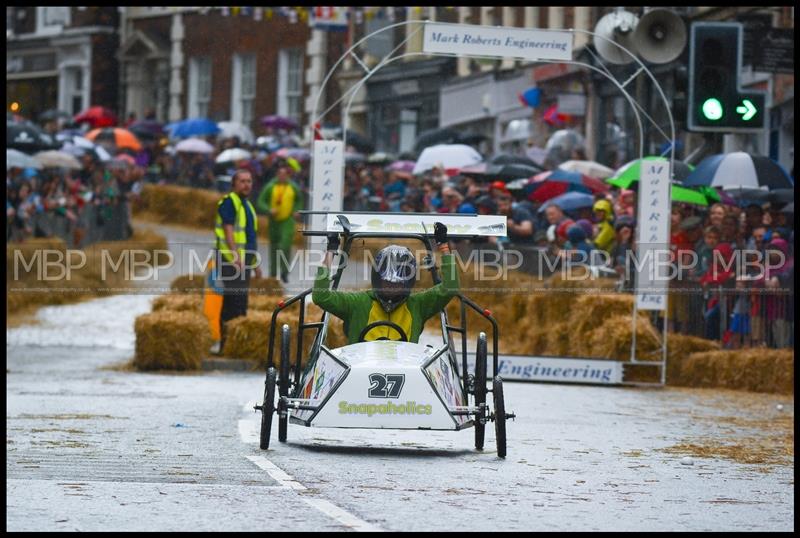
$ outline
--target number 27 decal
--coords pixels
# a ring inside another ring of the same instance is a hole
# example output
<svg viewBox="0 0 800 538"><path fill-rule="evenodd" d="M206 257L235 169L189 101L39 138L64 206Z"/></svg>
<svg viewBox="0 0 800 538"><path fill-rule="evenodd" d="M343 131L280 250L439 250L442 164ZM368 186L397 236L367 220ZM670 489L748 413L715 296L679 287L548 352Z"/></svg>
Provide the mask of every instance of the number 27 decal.
<svg viewBox="0 0 800 538"><path fill-rule="evenodd" d="M405 379L405 374L386 374L374 373L369 376L371 385L368 394L369 398L399 398Z"/></svg>

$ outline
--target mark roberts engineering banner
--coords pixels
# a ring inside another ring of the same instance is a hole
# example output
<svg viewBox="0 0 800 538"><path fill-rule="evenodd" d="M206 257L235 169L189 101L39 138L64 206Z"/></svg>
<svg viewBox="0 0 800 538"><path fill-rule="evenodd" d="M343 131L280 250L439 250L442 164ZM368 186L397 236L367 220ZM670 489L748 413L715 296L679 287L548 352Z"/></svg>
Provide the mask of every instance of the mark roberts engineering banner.
<svg viewBox="0 0 800 538"><path fill-rule="evenodd" d="M619 361L556 357L519 356L498 354L498 373L504 380L543 381L566 383L591 384L622 384L623 367ZM468 353L468 367L470 372L474 371L475 365L475 353ZM487 375L490 380L492 376L492 356L490 352L487 358Z"/></svg>
<svg viewBox="0 0 800 538"><path fill-rule="evenodd" d="M636 308L640 310L666 310L666 305L668 284L667 271L670 260L669 244L670 240L671 200L671 191L669 162L653 161L642 161L641 166L641 176L639 184L639 210L637 248L637 258L642 267L636 271Z"/></svg>
<svg viewBox="0 0 800 538"><path fill-rule="evenodd" d="M533 60L553 60L557 61L572 60L573 33L566 31L547 30L440 23L425 23L423 51L427 53L446 53L467 56L492 56L504 58L512 57Z"/></svg>

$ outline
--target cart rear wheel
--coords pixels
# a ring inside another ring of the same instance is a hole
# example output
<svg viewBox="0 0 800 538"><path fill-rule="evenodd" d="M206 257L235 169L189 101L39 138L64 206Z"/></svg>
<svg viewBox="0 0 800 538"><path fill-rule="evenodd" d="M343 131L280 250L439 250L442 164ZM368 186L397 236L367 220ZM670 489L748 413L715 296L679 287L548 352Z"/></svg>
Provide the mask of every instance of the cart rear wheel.
<svg viewBox="0 0 800 538"><path fill-rule="evenodd" d="M264 401L261 408L262 414L260 437L260 447L263 451L269 448L269 444L271 432L272 416L275 410L274 405L276 384L277 380L277 373L275 369L270 367L267 373L265 384Z"/></svg>
<svg viewBox="0 0 800 538"><path fill-rule="evenodd" d="M487 342L485 333L480 332L478 339L476 354L476 363L474 381L474 389L475 403L476 407L486 403L486 394L487 376L486 372L487 362ZM475 446L476 450L483 450L484 446L485 432L485 423L482 424L483 416L476 416L475 423Z"/></svg>
<svg viewBox="0 0 800 538"><path fill-rule="evenodd" d="M290 329L288 325L283 325L281 337L281 351L279 385L279 395L281 398L288 397L289 389L290 353ZM278 409L279 431L278 440L281 442L286 442L288 425L288 411L284 410L280 400L279 401Z"/></svg>
<svg viewBox="0 0 800 538"><path fill-rule="evenodd" d="M504 404L504 400L502 380L498 375L493 380L493 395L494 405L496 442L497 446L498 457L502 458L506 458L506 416Z"/></svg>

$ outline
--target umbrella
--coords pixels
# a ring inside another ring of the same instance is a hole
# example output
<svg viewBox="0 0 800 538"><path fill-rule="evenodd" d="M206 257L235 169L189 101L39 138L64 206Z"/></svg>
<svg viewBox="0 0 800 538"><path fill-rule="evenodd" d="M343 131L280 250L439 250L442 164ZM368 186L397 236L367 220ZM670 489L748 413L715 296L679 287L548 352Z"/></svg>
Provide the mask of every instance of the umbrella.
<svg viewBox="0 0 800 538"><path fill-rule="evenodd" d="M573 129L562 129L553 133L548 140L545 146L546 156L545 160L551 162L555 166L561 163L569 160L573 152L579 149L585 149L585 140L583 136Z"/></svg>
<svg viewBox="0 0 800 538"><path fill-rule="evenodd" d="M641 162L638 158L620 167L607 182L618 187L628 189L633 182L638 181L641 175ZM684 181L691 173L694 169L694 167L681 161L674 161L673 176L673 181ZM647 156L642 159L648 162L659 162L668 163L669 159L658 156Z"/></svg>
<svg viewBox="0 0 800 538"><path fill-rule="evenodd" d="M217 125L221 130L218 136L221 138L232 138L236 137L243 143L248 144L252 144L255 139L254 135L250 128L241 123L227 121L229 122L221 122Z"/></svg>
<svg viewBox="0 0 800 538"><path fill-rule="evenodd" d="M384 152L376 152L368 156L367 162L373 164L380 164L387 163L394 160L394 157Z"/></svg>
<svg viewBox="0 0 800 538"><path fill-rule="evenodd" d="M443 144L425 148L420 155L411 173L419 174L428 170L436 166L440 166L445 169L458 169L481 162L483 158L476 150L469 146L458 144Z"/></svg>
<svg viewBox="0 0 800 538"><path fill-rule="evenodd" d="M589 194L577 192L567 192L548 201L539 208L538 212L542 212L551 205L558 205L562 210L567 211L588 207L592 207L595 201L593 196Z"/></svg>
<svg viewBox="0 0 800 538"><path fill-rule="evenodd" d="M353 147L357 152L369 154L375 150L374 145L371 140L356 132L348 129L346 132L346 144Z"/></svg>
<svg viewBox="0 0 800 538"><path fill-rule="evenodd" d="M559 165L558 167L566 171L577 172L598 179L604 179L614 175L614 170L594 161L578 160L569 160Z"/></svg>
<svg viewBox="0 0 800 538"><path fill-rule="evenodd" d="M65 132L61 132L56 135L56 141L62 143L61 150L69 153L74 156L79 157L87 153L92 153L101 161L106 161L111 160L111 156L106 149L99 145L82 136L73 134L68 134Z"/></svg>
<svg viewBox="0 0 800 538"><path fill-rule="evenodd" d="M22 152L14 149L7 148L7 158L6 167L8 171L11 168L18 168L22 169L27 168L32 168L39 169L43 167L37 160Z"/></svg>
<svg viewBox="0 0 800 538"><path fill-rule="evenodd" d="M402 172L406 172L411 173L415 165L415 161L405 160L400 160L394 162L387 167L391 171Z"/></svg>
<svg viewBox="0 0 800 538"><path fill-rule="evenodd" d="M294 119L282 116L274 115L269 115L261 118L261 123L264 127L268 127L276 129L280 129L291 130L299 128L299 124Z"/></svg>
<svg viewBox="0 0 800 538"><path fill-rule="evenodd" d="M73 121L77 123L88 122L93 129L104 127L111 127L117 124L117 119L115 114L108 108L100 106L93 106L73 117Z"/></svg>
<svg viewBox="0 0 800 538"><path fill-rule="evenodd" d="M60 168L81 169L82 167L81 163L73 156L66 152L58 150L50 150L36 153L33 157L45 168Z"/></svg>
<svg viewBox="0 0 800 538"><path fill-rule="evenodd" d="M506 154L500 154L490 159L489 163L494 165L515 164L519 164L532 167L539 168L539 166L533 161L527 157L523 156L514 155Z"/></svg>
<svg viewBox="0 0 800 538"><path fill-rule="evenodd" d="M251 152L240 148L230 148L220 153L216 158L215 162L219 163L228 162L234 162L242 160L250 159L252 156Z"/></svg>
<svg viewBox="0 0 800 538"><path fill-rule="evenodd" d="M311 155L310 150L303 148L282 148L274 152L274 156L282 158L293 158L300 161L308 161Z"/></svg>
<svg viewBox="0 0 800 538"><path fill-rule="evenodd" d="M542 202L568 192L603 193L608 191L609 187L601 181L591 177L573 172L558 169L550 172L545 172L534 177L526 186L525 190L529 193L529 199L533 201Z"/></svg>
<svg viewBox="0 0 800 538"><path fill-rule="evenodd" d="M137 137L141 138L154 140L160 138L165 135L164 127L162 123L156 120L148 119L133 122L127 129L133 132Z"/></svg>
<svg viewBox="0 0 800 538"><path fill-rule="evenodd" d="M72 116L67 112L61 110L55 109L49 109L39 115L40 121L46 121L57 120L61 118L71 118Z"/></svg>
<svg viewBox="0 0 800 538"><path fill-rule="evenodd" d="M118 149L130 149L134 151L139 151L143 148L137 137L130 131L126 129L114 127L115 128L105 128L90 130L84 137L99 144L104 142L112 145Z"/></svg>
<svg viewBox="0 0 800 538"><path fill-rule="evenodd" d="M773 190L778 189L794 189L793 181L784 168L779 164L768 157L760 156L753 156L745 152L735 152L726 154L720 154L707 157L697 167L683 182L685 186L703 186L720 187L725 190L732 190L745 191L749 189Z"/></svg>
<svg viewBox="0 0 800 538"><path fill-rule="evenodd" d="M530 166L519 164L506 164L502 165L488 165L485 175L491 176L493 178L503 180L512 180L535 175L543 171L539 166Z"/></svg>
<svg viewBox="0 0 800 538"><path fill-rule="evenodd" d="M362 154L358 153L346 152L345 155L345 161L346 165L362 163L366 161L366 157Z"/></svg>
<svg viewBox="0 0 800 538"><path fill-rule="evenodd" d="M215 151L213 146L204 140L196 138L189 138L180 142L175 146L175 150L179 152L198 153L212 153Z"/></svg>
<svg viewBox="0 0 800 538"><path fill-rule="evenodd" d="M189 119L169 124L165 127L170 133L170 137L175 138L185 138L197 136L208 136L218 134L221 130L217 123L207 118L198 118L194 119Z"/></svg>
<svg viewBox="0 0 800 538"><path fill-rule="evenodd" d="M474 165L472 165L461 168L460 174L474 176L484 176L488 174L489 163L485 162L481 162Z"/></svg>
<svg viewBox="0 0 800 538"><path fill-rule="evenodd" d="M478 133L467 133L459 135L455 142L456 143L471 145L476 145L489 138L485 135Z"/></svg>
<svg viewBox="0 0 800 538"><path fill-rule="evenodd" d="M261 136L256 139L256 145L262 147L268 151L272 152L277 150L281 148L281 143L276 137L272 136Z"/></svg>
<svg viewBox="0 0 800 538"><path fill-rule="evenodd" d="M418 153L427 147L442 144L453 144L459 142L459 133L453 129L447 128L438 128L424 131L418 135L414 143L414 151Z"/></svg>
<svg viewBox="0 0 800 538"><path fill-rule="evenodd" d="M7 122L7 147L16 149L26 153L32 153L42 150L53 149L56 147L53 138L38 127L29 123L19 123Z"/></svg>
<svg viewBox="0 0 800 538"><path fill-rule="evenodd" d="M673 203L678 202L688 203L696 205L707 206L709 202L707 198L703 193L696 190L674 184L671 185L671 199Z"/></svg>

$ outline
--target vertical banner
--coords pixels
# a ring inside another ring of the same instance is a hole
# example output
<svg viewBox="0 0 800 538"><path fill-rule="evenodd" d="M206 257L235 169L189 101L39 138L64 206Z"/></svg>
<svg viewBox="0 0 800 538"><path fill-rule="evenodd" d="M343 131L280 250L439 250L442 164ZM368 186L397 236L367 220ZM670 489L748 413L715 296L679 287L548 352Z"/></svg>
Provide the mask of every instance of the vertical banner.
<svg viewBox="0 0 800 538"><path fill-rule="evenodd" d="M330 141L320 140L315 140L313 144L311 188L311 211L341 211L343 198L344 148L342 141L334 140ZM326 224L325 215L311 215L311 230L323 230ZM323 248L325 237L312 237L309 245L310 249Z"/></svg>
<svg viewBox="0 0 800 538"><path fill-rule="evenodd" d="M665 310L667 289L669 284L668 271L670 260L669 242L671 207L670 162L641 161L641 175L639 185L638 235L637 239L636 284L637 291L636 308L642 310Z"/></svg>

